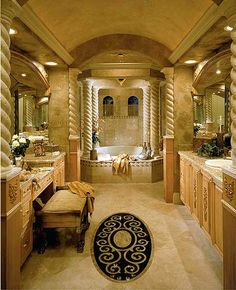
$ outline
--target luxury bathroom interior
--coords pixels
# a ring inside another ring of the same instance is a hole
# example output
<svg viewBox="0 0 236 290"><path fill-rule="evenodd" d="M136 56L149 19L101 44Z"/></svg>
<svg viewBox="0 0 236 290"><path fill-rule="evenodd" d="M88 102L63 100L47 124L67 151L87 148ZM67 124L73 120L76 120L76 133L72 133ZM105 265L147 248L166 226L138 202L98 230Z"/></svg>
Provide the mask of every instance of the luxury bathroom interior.
<svg viewBox="0 0 236 290"><path fill-rule="evenodd" d="M1 0L1 289L127 289L236 290L236 100L236 0L98 0Z"/></svg>

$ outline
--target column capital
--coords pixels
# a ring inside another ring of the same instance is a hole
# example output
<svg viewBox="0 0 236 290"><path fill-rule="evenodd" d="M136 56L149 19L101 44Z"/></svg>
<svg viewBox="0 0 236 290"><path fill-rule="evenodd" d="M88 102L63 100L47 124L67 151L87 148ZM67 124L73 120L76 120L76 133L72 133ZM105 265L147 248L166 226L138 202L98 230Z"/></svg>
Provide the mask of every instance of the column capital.
<svg viewBox="0 0 236 290"><path fill-rule="evenodd" d="M165 77L168 78L173 78L174 74L174 67L166 67L162 69L161 72L164 73Z"/></svg>
<svg viewBox="0 0 236 290"><path fill-rule="evenodd" d="M77 78L78 76L81 72L78 68L69 68L69 74L70 76L75 77Z"/></svg>
<svg viewBox="0 0 236 290"><path fill-rule="evenodd" d="M19 10L20 12L21 7L16 0L1 0L1 21L4 20L10 22L14 17Z"/></svg>

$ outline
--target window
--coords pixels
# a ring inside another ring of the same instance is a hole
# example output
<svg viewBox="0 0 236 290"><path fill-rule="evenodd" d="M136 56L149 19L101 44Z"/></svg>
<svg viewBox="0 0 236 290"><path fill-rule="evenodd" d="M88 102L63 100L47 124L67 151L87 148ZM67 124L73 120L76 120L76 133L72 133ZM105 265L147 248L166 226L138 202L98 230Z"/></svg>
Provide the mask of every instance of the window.
<svg viewBox="0 0 236 290"><path fill-rule="evenodd" d="M113 116L113 98L110 96L106 96L105 98L104 96L103 103L103 116Z"/></svg>
<svg viewBox="0 0 236 290"><path fill-rule="evenodd" d="M138 116L138 98L136 96L132 96L128 98L128 116Z"/></svg>

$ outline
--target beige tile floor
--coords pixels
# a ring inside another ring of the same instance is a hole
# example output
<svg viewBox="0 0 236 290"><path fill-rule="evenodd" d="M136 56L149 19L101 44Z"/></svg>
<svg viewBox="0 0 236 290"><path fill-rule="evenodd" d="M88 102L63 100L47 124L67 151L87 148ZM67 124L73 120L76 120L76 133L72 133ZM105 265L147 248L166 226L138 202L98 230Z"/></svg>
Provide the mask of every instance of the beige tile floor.
<svg viewBox="0 0 236 290"><path fill-rule="evenodd" d="M222 260L215 249L210 243L196 222L185 207L180 205L166 204L163 199L163 182L151 184L94 184L96 191L96 198L95 211L92 218L90 227L86 234L86 243L83 255L77 253L67 231L60 232L61 244L55 248L48 248L42 256L33 252L22 268L22 289L113 289L131 289L184 290L217 290L222 289ZM145 221L152 233L154 240L154 253L152 262L148 270L137 280L125 283L118 283L107 280L96 270L91 258L91 243L94 232L102 219L116 212L129 212L134 214Z"/></svg>

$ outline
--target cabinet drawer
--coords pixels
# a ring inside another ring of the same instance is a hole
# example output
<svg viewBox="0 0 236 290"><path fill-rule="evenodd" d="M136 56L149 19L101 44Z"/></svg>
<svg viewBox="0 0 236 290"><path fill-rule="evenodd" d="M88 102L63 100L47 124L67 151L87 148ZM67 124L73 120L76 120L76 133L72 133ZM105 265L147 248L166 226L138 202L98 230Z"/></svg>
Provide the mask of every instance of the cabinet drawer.
<svg viewBox="0 0 236 290"><path fill-rule="evenodd" d="M21 189L21 199L23 199L27 196L30 196L31 198L32 190L32 183L30 182L31 183L27 185L22 188Z"/></svg>
<svg viewBox="0 0 236 290"><path fill-rule="evenodd" d="M21 265L23 264L28 256L32 250L32 226L30 222L22 234L21 239Z"/></svg>
<svg viewBox="0 0 236 290"><path fill-rule="evenodd" d="M53 178L52 174L49 174L49 175L45 177L45 178L38 182L39 187L35 192L34 190L33 199L37 198L37 197L49 184L53 182Z"/></svg>
<svg viewBox="0 0 236 290"><path fill-rule="evenodd" d="M26 227L25 226L29 221L31 217L32 211L32 203L31 199L26 200L25 202L25 200L23 201L21 206L22 208L22 227Z"/></svg>

